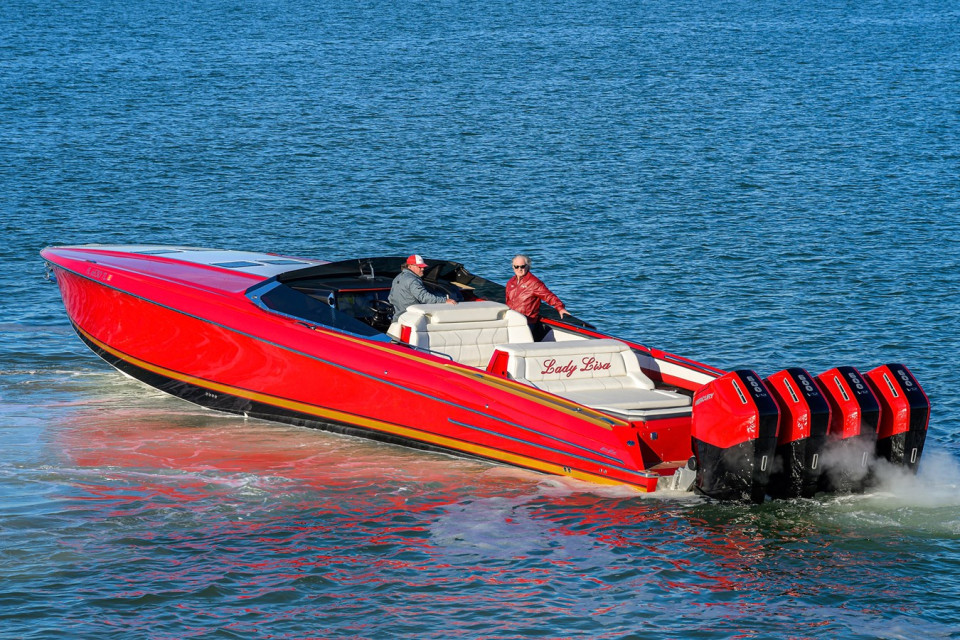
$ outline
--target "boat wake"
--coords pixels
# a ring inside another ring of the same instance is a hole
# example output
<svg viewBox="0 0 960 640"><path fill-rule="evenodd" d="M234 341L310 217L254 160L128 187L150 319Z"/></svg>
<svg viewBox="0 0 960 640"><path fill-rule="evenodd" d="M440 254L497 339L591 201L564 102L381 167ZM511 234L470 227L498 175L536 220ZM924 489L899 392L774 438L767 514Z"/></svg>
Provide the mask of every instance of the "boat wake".
<svg viewBox="0 0 960 640"><path fill-rule="evenodd" d="M864 495L865 499L919 508L960 507L960 461L943 451L931 451L925 456L917 474L913 474L902 467L879 461L874 470L875 489Z"/></svg>
<svg viewBox="0 0 960 640"><path fill-rule="evenodd" d="M914 475L903 469L889 464L878 465L874 471L874 487L862 494L831 495L824 503L825 510L820 515L845 530L857 531L864 540L875 538L882 532L897 531L902 535L931 541L960 536L960 461L944 451L931 451L926 454L918 473Z"/></svg>

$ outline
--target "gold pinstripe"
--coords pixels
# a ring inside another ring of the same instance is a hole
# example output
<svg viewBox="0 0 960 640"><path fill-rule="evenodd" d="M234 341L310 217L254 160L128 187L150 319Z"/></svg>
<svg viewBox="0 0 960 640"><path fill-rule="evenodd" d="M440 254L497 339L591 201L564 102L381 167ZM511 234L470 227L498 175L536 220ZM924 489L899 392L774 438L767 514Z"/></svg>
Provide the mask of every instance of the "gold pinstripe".
<svg viewBox="0 0 960 640"><path fill-rule="evenodd" d="M115 357L147 371L196 386L247 399L339 422L361 426L379 431L433 444L449 449L465 451L474 455L540 471L548 474L566 476L596 484L617 485L627 485L646 493L645 487L599 475L455 439L411 428L291 400L219 383L164 368L144 361L119 351L100 341L77 325L77 329L88 340ZM454 371L467 376L466 372ZM437 367L435 363L425 362Z"/></svg>

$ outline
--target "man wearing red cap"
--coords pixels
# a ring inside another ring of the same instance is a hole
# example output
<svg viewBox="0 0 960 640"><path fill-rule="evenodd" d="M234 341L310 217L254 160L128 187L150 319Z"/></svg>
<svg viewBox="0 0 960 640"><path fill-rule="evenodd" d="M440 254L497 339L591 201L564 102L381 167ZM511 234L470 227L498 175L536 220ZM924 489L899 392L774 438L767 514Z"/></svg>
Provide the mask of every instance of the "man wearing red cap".
<svg viewBox="0 0 960 640"><path fill-rule="evenodd" d="M512 265L514 276L506 285L506 302L507 306L525 315L535 340L540 342L549 329L541 323L539 310L541 301L553 306L558 312L561 318L565 315L570 315L561 300L554 294L535 276L530 271L531 262L529 256L522 254L518 254L513 258Z"/></svg>
<svg viewBox="0 0 960 640"><path fill-rule="evenodd" d="M428 266L420 255L415 254L408 257L402 271L393 281L388 300L394 307L394 319L398 318L409 306L415 304L439 303L458 304L448 296L434 294L428 291L422 281L423 272Z"/></svg>

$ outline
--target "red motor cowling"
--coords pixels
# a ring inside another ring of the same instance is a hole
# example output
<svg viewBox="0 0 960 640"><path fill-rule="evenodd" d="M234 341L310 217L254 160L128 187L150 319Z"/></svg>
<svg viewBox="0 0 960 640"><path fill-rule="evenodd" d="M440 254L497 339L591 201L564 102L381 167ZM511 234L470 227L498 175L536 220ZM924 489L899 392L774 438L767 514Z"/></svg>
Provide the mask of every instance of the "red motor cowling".
<svg viewBox="0 0 960 640"><path fill-rule="evenodd" d="M907 367L901 364L886 364L869 371L865 377L881 406L881 412L877 436L876 455L894 464L905 466L915 473L922 453L929 421L930 407L929 400L919 384Z"/></svg>
<svg viewBox="0 0 960 640"><path fill-rule="evenodd" d="M802 368L789 368L772 375L765 380L766 385L779 407L780 419L774 465L767 490L772 497L783 498L811 497L816 493L822 469L821 458L826 443L831 414L829 403L819 388L813 376Z"/></svg>
<svg viewBox="0 0 960 640"><path fill-rule="evenodd" d="M750 370L741 370L728 373L708 383L696 391L693 401L691 434L693 451L697 462L696 490L703 495L723 500L748 500L763 502L776 448L779 411L776 403L764 385L759 375Z"/></svg>
<svg viewBox="0 0 960 640"><path fill-rule="evenodd" d="M827 441L822 458L825 467L820 478L820 487L827 491L851 492L863 490L868 480L874 458L881 408L879 402L860 372L853 366L841 366L822 373L816 379L830 406L831 415Z"/></svg>

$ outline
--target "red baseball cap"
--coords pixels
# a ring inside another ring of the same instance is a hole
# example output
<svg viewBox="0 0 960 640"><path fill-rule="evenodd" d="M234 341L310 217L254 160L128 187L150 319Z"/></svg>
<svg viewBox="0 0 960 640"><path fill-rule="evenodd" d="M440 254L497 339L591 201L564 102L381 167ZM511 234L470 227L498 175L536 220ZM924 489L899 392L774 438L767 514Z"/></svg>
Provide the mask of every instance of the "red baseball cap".
<svg viewBox="0 0 960 640"><path fill-rule="evenodd" d="M407 257L406 264L409 266L416 266L422 268L428 267L421 255L415 254Z"/></svg>

